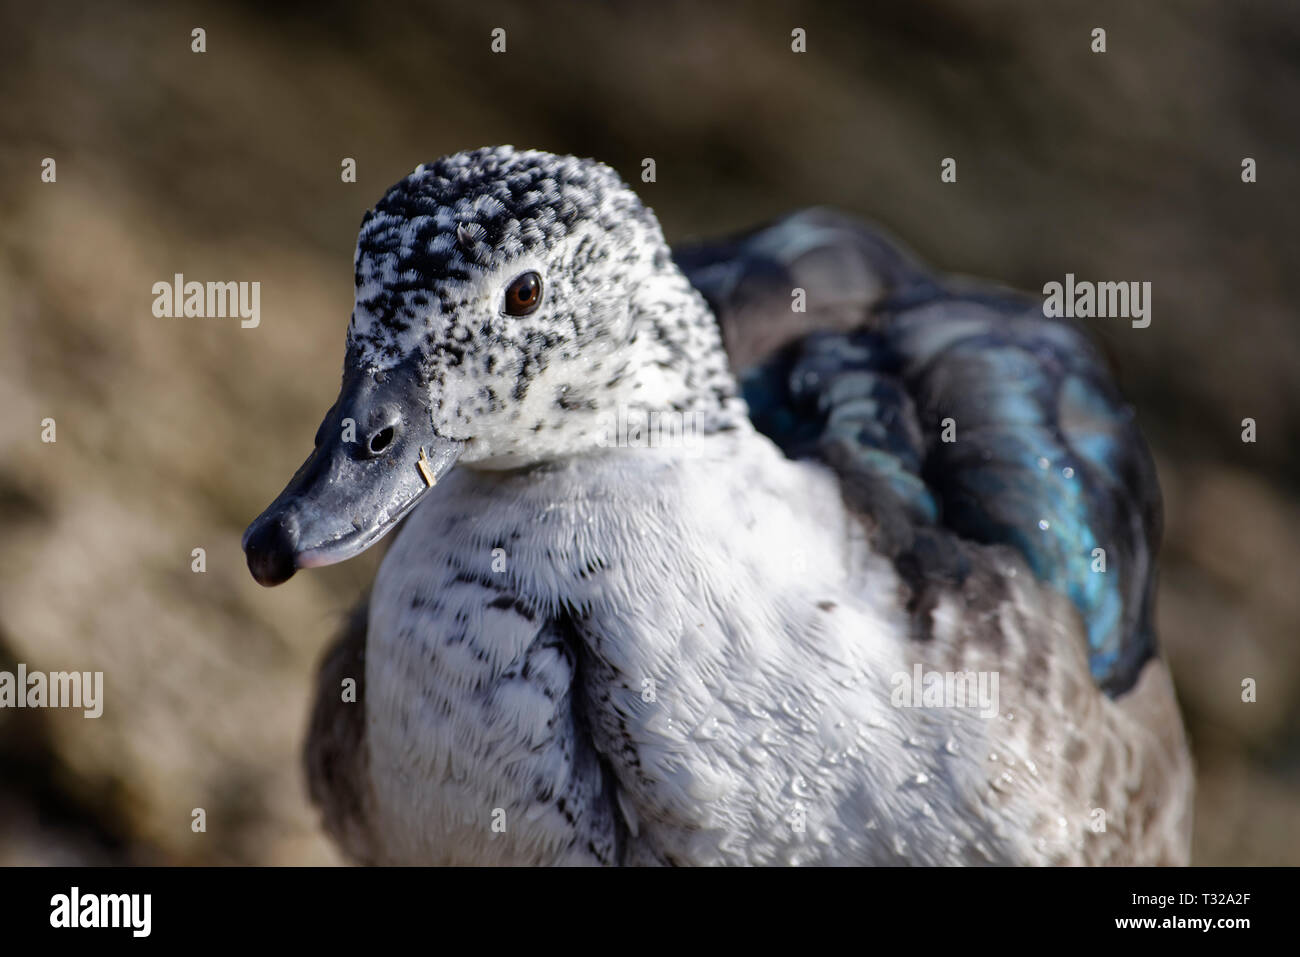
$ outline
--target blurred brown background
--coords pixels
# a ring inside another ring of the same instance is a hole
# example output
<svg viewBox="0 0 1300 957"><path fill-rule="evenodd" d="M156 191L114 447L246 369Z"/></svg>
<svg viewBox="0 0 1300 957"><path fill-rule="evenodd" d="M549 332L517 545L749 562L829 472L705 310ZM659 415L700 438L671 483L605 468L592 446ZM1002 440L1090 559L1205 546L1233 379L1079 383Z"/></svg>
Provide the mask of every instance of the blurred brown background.
<svg viewBox="0 0 1300 957"><path fill-rule="evenodd" d="M148 7L3 2L0 28L0 668L104 670L106 707L98 722L57 711L0 711L0 862L312 863L337 861L308 806L298 758L317 655L375 569L377 553L264 591L246 573L238 537L299 465L336 390L352 293L351 251L362 212L417 163L460 149L504 142L599 157L637 181L643 156L657 159L658 183L637 185L673 240L734 230L798 205L830 203L876 219L936 266L1037 290L1051 278L1153 281L1153 325L1092 319L1157 453L1168 510L1159 619L1199 764L1196 863L1300 863L1300 509L1297 503L1300 346L1294 304L1300 248L1300 6L1293 1L1050 5L1031 0L801 6L761 1L707 14L696 4L431 3L375 10L339 2ZM261 281L261 327L244 331L236 320L155 319L151 286L180 272L193 279ZM957 158L958 184L940 184L939 160ZM1108 53L1090 53L1090 29L1107 28ZM1240 703L1241 678L1258 679L1258 703ZM358 184L340 183L342 158L358 160ZM489 32L507 28L508 53L490 53ZM790 30L807 29L808 53L790 53ZM1240 442L1244 416L1258 420L1258 444ZM191 548L207 548L207 573L190 572ZM1259 183L1240 182L1244 156L1257 159ZM58 443L40 443L40 421L56 418ZM191 28L207 29L207 53L191 53ZM39 181L45 156L57 159L57 184ZM194 807L208 811L207 833L190 831Z"/></svg>

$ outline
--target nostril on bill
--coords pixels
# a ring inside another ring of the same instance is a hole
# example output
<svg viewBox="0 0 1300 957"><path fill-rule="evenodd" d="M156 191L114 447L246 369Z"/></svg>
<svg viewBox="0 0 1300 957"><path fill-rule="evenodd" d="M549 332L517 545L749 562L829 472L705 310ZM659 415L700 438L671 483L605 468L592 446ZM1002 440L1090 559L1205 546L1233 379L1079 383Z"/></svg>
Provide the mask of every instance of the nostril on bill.
<svg viewBox="0 0 1300 957"><path fill-rule="evenodd" d="M371 454L379 454L391 444L395 434L395 427L390 425L384 428L372 436L368 444L368 447Z"/></svg>

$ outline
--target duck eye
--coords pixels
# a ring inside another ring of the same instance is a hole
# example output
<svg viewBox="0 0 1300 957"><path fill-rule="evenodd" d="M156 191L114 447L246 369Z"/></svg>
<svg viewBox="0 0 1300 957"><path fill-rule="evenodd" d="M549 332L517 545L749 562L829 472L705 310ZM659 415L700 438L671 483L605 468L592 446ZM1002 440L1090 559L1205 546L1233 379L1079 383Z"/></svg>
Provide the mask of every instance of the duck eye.
<svg viewBox="0 0 1300 957"><path fill-rule="evenodd" d="M521 275L512 281L505 291L505 312L512 316L524 316L533 312L540 303L542 290L542 281L539 273L530 271Z"/></svg>

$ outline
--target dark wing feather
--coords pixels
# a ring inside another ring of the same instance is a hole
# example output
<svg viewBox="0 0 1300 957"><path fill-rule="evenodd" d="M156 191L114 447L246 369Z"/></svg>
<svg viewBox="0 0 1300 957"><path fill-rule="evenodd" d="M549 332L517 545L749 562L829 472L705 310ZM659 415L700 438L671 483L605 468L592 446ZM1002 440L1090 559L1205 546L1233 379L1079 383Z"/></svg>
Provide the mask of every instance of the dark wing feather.
<svg viewBox="0 0 1300 957"><path fill-rule="evenodd" d="M370 805L364 694L365 662L369 598L368 594L353 610L334 643L325 653L318 672L316 692L304 753L310 797L321 811L324 828L354 860L360 863L373 863L373 843L369 826ZM345 702L342 697L344 679L353 679L356 690L355 701Z"/></svg>
<svg viewBox="0 0 1300 957"><path fill-rule="evenodd" d="M1152 607L1161 516L1159 490L1148 448L1096 349L1075 326L1042 317L1040 302L1009 291L936 278L890 240L854 219L822 209L794 214L727 243L682 249L677 261L712 304L757 426L792 457L816 457L836 469L849 502L875 519L879 544L917 591L927 582L959 583L970 570L968 552L952 539L1013 546L1022 553L1037 577L1065 593L1083 614L1093 677L1112 696L1128 690L1155 649ZM795 288L805 291L807 312L794 312Z"/></svg>

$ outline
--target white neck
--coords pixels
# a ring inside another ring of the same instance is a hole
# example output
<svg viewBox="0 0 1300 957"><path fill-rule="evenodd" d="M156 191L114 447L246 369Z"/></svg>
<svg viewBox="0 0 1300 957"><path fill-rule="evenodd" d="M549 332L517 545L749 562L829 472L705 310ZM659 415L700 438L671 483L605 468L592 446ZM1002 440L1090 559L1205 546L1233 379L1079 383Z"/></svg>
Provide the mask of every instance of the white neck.
<svg viewBox="0 0 1300 957"><path fill-rule="evenodd" d="M860 524L844 512L833 475L818 466L788 462L762 435L743 429L713 435L702 450L613 450L517 473L455 472L413 515L381 568L372 604L367 672L371 762L383 819L392 830L395 857L508 862L605 860L588 846L627 861L682 859L753 863L816 857L816 848L784 822L791 813L846 829L835 837L868 858L895 860L894 833L876 831L905 804L957 800L949 791L914 788L916 773L936 778L945 736L976 749L983 730L959 714L945 724L890 706L891 676L912 666L896 637L908 628L893 568L869 550ZM859 762L872 782L858 794L841 794L846 776L821 773L841 761ZM550 803L559 797L587 811L573 820ZM509 818L504 835L488 827L493 807ZM642 787L611 789L611 776ZM431 819L428 803L436 793L441 811ZM728 842L743 830L750 846Z"/></svg>

